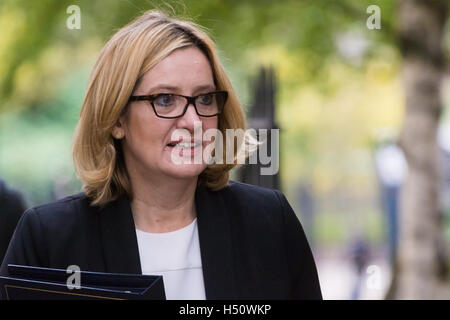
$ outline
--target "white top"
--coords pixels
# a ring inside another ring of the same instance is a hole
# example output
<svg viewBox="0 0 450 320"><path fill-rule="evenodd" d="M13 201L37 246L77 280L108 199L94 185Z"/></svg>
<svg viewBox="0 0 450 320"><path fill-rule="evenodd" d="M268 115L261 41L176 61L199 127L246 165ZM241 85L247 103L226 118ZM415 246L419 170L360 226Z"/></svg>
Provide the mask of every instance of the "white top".
<svg viewBox="0 0 450 320"><path fill-rule="evenodd" d="M205 293L202 269L197 223L196 217L194 221L187 226L173 232L161 233L149 233L136 229L137 237L142 273L148 275L163 275L163 279L165 290L167 300L205 300Z"/></svg>

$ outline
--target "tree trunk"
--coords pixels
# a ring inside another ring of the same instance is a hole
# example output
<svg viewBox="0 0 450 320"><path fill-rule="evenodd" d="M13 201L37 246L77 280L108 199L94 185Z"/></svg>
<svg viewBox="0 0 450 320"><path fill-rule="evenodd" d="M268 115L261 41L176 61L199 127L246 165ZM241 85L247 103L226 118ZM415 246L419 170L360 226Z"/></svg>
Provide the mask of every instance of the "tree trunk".
<svg viewBox="0 0 450 320"><path fill-rule="evenodd" d="M401 193L400 201L399 233L395 281L395 288L392 297L398 299L428 299L439 298L437 291L439 283L438 269L439 243L443 231L440 223L439 192L440 181L439 150L437 143L437 132L442 106L440 90L445 68L443 45L444 28L448 14L447 0L401 0L399 8L399 39L403 57L403 78L405 98L405 115L399 143L404 152L408 165L408 174Z"/></svg>

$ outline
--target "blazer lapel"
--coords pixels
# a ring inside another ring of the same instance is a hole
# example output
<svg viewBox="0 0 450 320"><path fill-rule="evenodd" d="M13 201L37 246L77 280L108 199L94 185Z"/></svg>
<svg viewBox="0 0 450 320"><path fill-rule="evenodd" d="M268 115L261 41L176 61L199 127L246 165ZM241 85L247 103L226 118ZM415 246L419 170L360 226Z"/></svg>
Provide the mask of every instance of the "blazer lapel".
<svg viewBox="0 0 450 320"><path fill-rule="evenodd" d="M195 195L195 201L197 213L197 220L201 255L206 298L214 300L223 299L237 299L237 293L231 237L231 228L226 204L219 192L214 192L209 190L203 186L198 186Z"/></svg>
<svg viewBox="0 0 450 320"><path fill-rule="evenodd" d="M120 199L112 202L106 205L100 212L100 222L101 238L103 245L103 250L106 272L115 273L142 274L136 234L134 222L129 201L125 196Z"/></svg>
<svg viewBox="0 0 450 320"><path fill-rule="evenodd" d="M219 192L213 192L202 186L198 186L195 195L195 199L202 265L206 296L207 300L238 299L231 238L231 229L227 205ZM142 274L135 227L129 200L124 197L106 205L100 212L100 226L106 272L118 273Z"/></svg>

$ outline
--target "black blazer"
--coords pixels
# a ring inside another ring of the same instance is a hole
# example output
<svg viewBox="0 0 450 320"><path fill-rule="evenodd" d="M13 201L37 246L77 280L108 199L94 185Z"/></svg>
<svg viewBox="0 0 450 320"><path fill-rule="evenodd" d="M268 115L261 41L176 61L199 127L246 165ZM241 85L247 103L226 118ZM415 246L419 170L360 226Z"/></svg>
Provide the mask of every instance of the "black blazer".
<svg viewBox="0 0 450 320"><path fill-rule="evenodd" d="M214 192L202 186L196 188L195 201L206 298L211 299L322 299L315 263L301 224L284 196L281 192L232 181L230 185L219 191ZM141 269L135 228L129 200L124 198L109 203L102 207L90 207L88 198L82 194L77 194L52 203L26 210L14 234L0 270L0 274L7 275L7 263L66 269L69 265L78 265L82 270L103 272L141 274Z"/></svg>

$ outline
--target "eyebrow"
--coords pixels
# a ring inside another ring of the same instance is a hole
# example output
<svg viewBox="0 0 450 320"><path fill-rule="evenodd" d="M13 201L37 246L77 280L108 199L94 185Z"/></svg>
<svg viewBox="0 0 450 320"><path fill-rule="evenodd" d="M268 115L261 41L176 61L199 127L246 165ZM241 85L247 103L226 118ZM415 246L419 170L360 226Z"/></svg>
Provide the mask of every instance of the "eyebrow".
<svg viewBox="0 0 450 320"><path fill-rule="evenodd" d="M179 92L181 91L179 87L168 85L162 84L151 88L152 89L146 90L149 93L147 94L152 94L156 92L154 91L161 90L167 90L171 92ZM200 85L195 87L193 91L195 93L206 90L216 90L216 87L213 85L207 84L209 85Z"/></svg>

